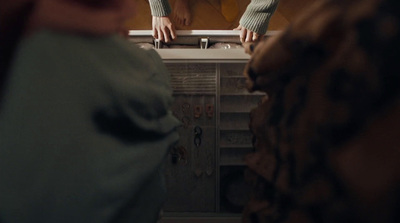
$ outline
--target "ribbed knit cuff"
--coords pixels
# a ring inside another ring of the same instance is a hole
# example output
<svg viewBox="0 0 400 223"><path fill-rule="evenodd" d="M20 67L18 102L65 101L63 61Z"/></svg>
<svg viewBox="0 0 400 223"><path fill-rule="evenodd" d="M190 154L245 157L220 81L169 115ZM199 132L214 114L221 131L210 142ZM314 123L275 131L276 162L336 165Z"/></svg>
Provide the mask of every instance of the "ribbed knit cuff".
<svg viewBox="0 0 400 223"><path fill-rule="evenodd" d="M166 16L170 14L172 10L171 11L171 7L168 1L169 0L149 0L151 12L152 16L158 16L156 17Z"/></svg>
<svg viewBox="0 0 400 223"><path fill-rule="evenodd" d="M279 0L252 0L245 11L240 20L240 25L245 28L259 34L265 34L267 31L270 19L273 14L276 10Z"/></svg>

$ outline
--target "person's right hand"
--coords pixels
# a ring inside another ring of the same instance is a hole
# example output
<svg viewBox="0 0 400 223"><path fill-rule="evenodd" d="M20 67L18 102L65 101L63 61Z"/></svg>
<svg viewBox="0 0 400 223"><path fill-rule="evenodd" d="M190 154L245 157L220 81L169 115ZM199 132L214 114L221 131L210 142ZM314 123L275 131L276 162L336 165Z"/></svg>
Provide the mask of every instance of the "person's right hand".
<svg viewBox="0 0 400 223"><path fill-rule="evenodd" d="M233 30L239 30L240 32L240 40L242 43L249 42L255 42L261 39L265 35L261 35L246 28L240 25Z"/></svg>
<svg viewBox="0 0 400 223"><path fill-rule="evenodd" d="M167 43L174 40L176 37L176 33L174 25L169 18L170 17L165 16L161 17L153 16L152 19L152 24L153 36L154 38Z"/></svg>

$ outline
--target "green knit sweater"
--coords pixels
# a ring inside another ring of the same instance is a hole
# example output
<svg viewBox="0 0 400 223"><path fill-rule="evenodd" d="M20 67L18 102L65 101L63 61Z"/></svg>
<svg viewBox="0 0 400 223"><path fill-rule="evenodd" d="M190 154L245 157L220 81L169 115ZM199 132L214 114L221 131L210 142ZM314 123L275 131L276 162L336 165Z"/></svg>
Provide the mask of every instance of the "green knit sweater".
<svg viewBox="0 0 400 223"><path fill-rule="evenodd" d="M252 0L246 9L240 20L240 25L247 29L260 34L265 34L268 28L270 18L273 14L278 6L279 0ZM171 8L167 0L149 0L152 16L168 16L171 12Z"/></svg>

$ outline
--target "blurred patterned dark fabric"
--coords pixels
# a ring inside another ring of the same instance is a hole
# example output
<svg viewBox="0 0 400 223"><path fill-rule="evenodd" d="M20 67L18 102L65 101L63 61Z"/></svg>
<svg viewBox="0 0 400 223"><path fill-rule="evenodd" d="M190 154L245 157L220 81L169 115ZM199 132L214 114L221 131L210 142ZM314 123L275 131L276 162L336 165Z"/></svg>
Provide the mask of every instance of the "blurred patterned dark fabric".
<svg viewBox="0 0 400 223"><path fill-rule="evenodd" d="M295 222L299 223L324 222L400 222L400 45L400 1L394 0L321 0L307 10L283 32L260 43L256 46L245 71L249 91L261 91L266 92L265 100L251 112L250 128L254 136L255 152L246 157L247 168L246 177L253 186L252 196L243 213L243 222L259 223L264 222Z"/></svg>

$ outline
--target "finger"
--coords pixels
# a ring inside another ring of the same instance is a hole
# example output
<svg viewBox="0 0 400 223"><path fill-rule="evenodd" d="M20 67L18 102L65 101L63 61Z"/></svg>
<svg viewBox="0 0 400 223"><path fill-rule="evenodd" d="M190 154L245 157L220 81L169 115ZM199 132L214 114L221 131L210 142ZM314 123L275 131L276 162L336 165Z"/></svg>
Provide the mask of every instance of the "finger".
<svg viewBox="0 0 400 223"><path fill-rule="evenodd" d="M152 19L152 34L155 39L156 39L158 38L156 25L157 23L156 17L153 16Z"/></svg>
<svg viewBox="0 0 400 223"><path fill-rule="evenodd" d="M247 30L246 37L245 43L246 42L251 42L252 41L253 33L252 31Z"/></svg>
<svg viewBox="0 0 400 223"><path fill-rule="evenodd" d="M176 39L177 37L176 32L174 26L171 26L170 28L170 32L172 40Z"/></svg>
<svg viewBox="0 0 400 223"><path fill-rule="evenodd" d="M164 41L164 37L162 32L159 28L157 31L157 34L158 38L157 39L161 41Z"/></svg>
<svg viewBox="0 0 400 223"><path fill-rule="evenodd" d="M252 41L257 41L259 38L259 34L255 33L253 33Z"/></svg>
<svg viewBox="0 0 400 223"><path fill-rule="evenodd" d="M240 34L240 40L242 43L245 42L246 34L246 29L243 29L242 27Z"/></svg>
<svg viewBox="0 0 400 223"><path fill-rule="evenodd" d="M164 27L162 31L162 33L164 37L164 39L166 43L170 42L170 34L169 29Z"/></svg>
<svg viewBox="0 0 400 223"><path fill-rule="evenodd" d="M156 29L154 27L152 30L152 36L156 39L158 39L158 34Z"/></svg>

